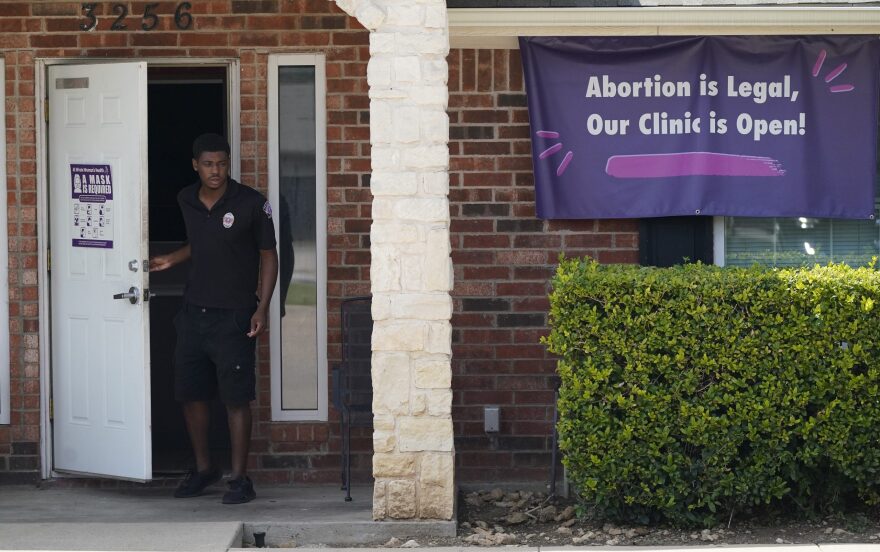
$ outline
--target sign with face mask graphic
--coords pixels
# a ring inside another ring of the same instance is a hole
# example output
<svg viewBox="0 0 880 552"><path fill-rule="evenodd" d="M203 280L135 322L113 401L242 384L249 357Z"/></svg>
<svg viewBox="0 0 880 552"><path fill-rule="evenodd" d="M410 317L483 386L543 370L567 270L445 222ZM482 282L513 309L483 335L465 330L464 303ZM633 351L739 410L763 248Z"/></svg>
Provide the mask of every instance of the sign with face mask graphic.
<svg viewBox="0 0 880 552"><path fill-rule="evenodd" d="M72 216L73 233L72 246L76 247L113 249L113 184L110 166L101 164L71 164Z"/></svg>

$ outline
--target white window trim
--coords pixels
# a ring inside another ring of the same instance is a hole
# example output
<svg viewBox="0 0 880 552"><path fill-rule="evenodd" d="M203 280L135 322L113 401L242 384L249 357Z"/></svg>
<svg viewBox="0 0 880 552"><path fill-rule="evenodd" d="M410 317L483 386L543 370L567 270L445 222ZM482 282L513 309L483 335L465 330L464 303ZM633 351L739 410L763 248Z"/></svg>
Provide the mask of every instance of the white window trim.
<svg viewBox="0 0 880 552"><path fill-rule="evenodd" d="M279 307L280 295L277 286L270 305L270 337L272 421L328 421L327 312L327 233L326 116L326 99L325 57L320 54L274 54L269 56L268 81L268 96L269 128L268 145L269 199L272 205L279 205L280 176L279 171L279 149L278 68L284 66L313 66L315 70L315 86L316 194L317 311L318 400L316 409L298 410L282 410L281 363L281 351L280 334L281 320ZM277 217L273 217L277 236L279 222Z"/></svg>
<svg viewBox="0 0 880 552"><path fill-rule="evenodd" d="M713 219L713 248L714 264L718 266L725 266L725 216L715 216Z"/></svg>
<svg viewBox="0 0 880 552"><path fill-rule="evenodd" d="M0 191L0 252L0 424L11 424L10 365L9 306L8 270L8 240L7 207L6 136L5 85L5 60L0 56L0 74L3 84L0 88Z"/></svg>

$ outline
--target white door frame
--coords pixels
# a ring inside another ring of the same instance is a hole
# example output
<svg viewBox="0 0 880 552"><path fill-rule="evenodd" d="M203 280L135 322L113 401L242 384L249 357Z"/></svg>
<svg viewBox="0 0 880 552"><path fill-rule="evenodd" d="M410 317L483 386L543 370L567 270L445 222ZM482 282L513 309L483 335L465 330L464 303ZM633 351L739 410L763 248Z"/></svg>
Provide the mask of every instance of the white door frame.
<svg viewBox="0 0 880 552"><path fill-rule="evenodd" d="M41 478L70 478L83 477L54 471L52 443L52 427L50 422L51 394L51 336L48 261L47 237L49 228L48 207L48 187L47 158L48 131L45 114L46 82L48 66L120 62L129 61L145 61L150 66L214 66L225 67L227 72L227 109L229 120L229 140L231 149L232 177L240 181L240 140L241 136L240 113L240 59L234 58L132 58L42 58L35 60L36 145L37 195L38 279L40 382L40 419L41 429L40 440Z"/></svg>
<svg viewBox="0 0 880 552"><path fill-rule="evenodd" d="M8 250L7 199L6 143L5 78L5 59L0 55L0 424L11 424L11 398L10 385L11 381L9 317Z"/></svg>

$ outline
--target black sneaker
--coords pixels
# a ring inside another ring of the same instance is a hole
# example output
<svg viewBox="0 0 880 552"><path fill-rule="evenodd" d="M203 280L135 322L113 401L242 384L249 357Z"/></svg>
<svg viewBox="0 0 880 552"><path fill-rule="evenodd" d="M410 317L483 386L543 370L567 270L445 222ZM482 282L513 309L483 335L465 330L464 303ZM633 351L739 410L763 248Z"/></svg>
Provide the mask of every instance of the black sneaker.
<svg viewBox="0 0 880 552"><path fill-rule="evenodd" d="M241 476L227 482L229 489L224 495L222 499L222 504L239 504L246 503L252 500L256 497L252 482L247 476Z"/></svg>
<svg viewBox="0 0 880 552"><path fill-rule="evenodd" d="M190 470L174 492L174 497L179 498L187 498L201 495L206 488L220 480L222 476L220 470L216 468L211 469L200 472L195 469Z"/></svg>

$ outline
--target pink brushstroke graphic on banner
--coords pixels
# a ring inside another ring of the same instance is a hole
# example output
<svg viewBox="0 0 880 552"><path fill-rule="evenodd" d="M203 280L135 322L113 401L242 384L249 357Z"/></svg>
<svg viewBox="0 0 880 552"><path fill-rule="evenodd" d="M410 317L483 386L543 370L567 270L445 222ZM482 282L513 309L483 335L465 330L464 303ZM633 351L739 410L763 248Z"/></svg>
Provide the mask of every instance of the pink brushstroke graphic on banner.
<svg viewBox="0 0 880 552"><path fill-rule="evenodd" d="M783 176L785 172L778 161L768 157L737 155L706 152L681 152L683 153L660 154L616 155L609 158L606 165L606 174L616 178L654 178L694 176L774 177Z"/></svg>

